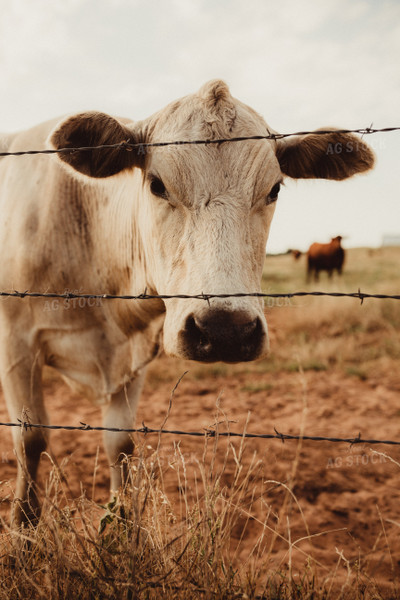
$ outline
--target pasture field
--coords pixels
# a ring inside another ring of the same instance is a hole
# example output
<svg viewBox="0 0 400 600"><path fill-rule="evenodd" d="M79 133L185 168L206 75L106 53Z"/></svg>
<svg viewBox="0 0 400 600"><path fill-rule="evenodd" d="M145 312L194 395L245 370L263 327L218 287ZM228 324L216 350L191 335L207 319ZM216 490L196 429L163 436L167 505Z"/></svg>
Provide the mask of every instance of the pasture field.
<svg viewBox="0 0 400 600"><path fill-rule="evenodd" d="M216 432L215 437L168 434L136 434L136 454L130 459L127 488L117 505L108 504L108 467L98 432L52 431L49 452L43 458L39 485L45 508L38 529L14 533L8 527L16 469L9 428L0 428L0 599L11 598L127 598L163 598L384 599L400 597L400 446L366 443L299 441L219 436L227 432L301 435L400 441L400 301L341 298L305 297L265 302L271 340L271 355L258 363L202 365L161 356L151 365L138 412L137 425L174 430ZM323 272L319 283L305 283L305 256L297 262L289 255L267 256L262 290L272 293L312 290L400 294L400 248L358 249L348 250L343 277L329 281ZM53 372L45 373L47 406L53 425L101 424L100 411L74 394ZM0 421L8 421L4 400L0 399Z"/></svg>

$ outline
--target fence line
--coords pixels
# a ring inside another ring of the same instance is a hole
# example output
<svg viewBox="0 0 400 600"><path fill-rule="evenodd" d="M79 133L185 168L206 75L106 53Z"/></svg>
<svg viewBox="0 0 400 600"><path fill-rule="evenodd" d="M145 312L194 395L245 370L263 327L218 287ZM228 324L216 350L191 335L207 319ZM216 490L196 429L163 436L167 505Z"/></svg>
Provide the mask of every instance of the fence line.
<svg viewBox="0 0 400 600"><path fill-rule="evenodd" d="M57 430L80 431L102 431L147 434L163 434L202 437L232 437L263 439L296 440L304 440L322 442L357 444L375 444L400 445L400 441L388 440L362 439L360 433L354 437L348 438L302 435L282 434L275 429L275 434L264 434L228 432L221 432L215 429L205 429L201 431L192 431L157 429L149 428L143 423L141 428L109 428L82 423L78 426L52 425L37 424L20 420L16 423L0 423L0 427L18 427L25 430L36 428ZM20 292L15 290L11 292L0 291L0 297L17 297L22 299L26 297L55 298L62 298L68 300L78 298L106 300L119 299L123 300L178 299L198 299L208 301L214 298L248 297L273 298L289 298L308 296L351 297L359 299L362 303L366 298L400 300L400 295L378 294L363 293L360 289L353 293L316 291L308 292L278 293L261 293L207 294L203 293L194 295L180 294L167 295L163 294L147 294L147 292L137 295L87 294L70 292L60 293ZM142 143L133 143L126 141L114 144L55 149L30 150L11 152L1 152L0 157L44 154L45 155L104 149L123 149L129 151L137 149L138 153L142 153L148 148L189 145L202 145L217 144L255 140L278 140L293 136L341 134L354 133L362 135L400 131L400 127L389 127L377 129L370 127L356 129L304 131L283 134L273 133L263 136L259 135L230 138Z"/></svg>
<svg viewBox="0 0 400 600"><path fill-rule="evenodd" d="M61 293L51 292L31 292L27 291L21 292L15 290L11 292L0 291L0 297L14 297L22 299L26 297L39 298L58 298L68 300L83 298L83 299L104 300L146 300L159 299L163 300L176 299L197 299L207 301L217 298L223 299L228 298L254 297L263 298L285 298L289 299L297 297L313 296L334 297L346 297L359 299L363 305L364 299L387 299L400 300L400 294L374 294L362 292L360 289L356 292L348 292L303 291L287 293L242 292L236 293L230 293L210 294L204 293L192 295L188 294L148 294L146 292L136 295L92 294L88 293L68 292Z"/></svg>
<svg viewBox="0 0 400 600"><path fill-rule="evenodd" d="M163 142L135 143L124 141L114 144L107 144L95 146L89 146L55 149L30 150L10 152L1 152L0 157L31 155L44 154L71 153L79 151L89 151L103 149L123 149L130 151L137 149L139 154L144 153L147 148L189 145L202 145L217 144L246 141L251 140L279 140L285 138L294 136L317 135L328 135L334 133L344 134L351 133L356 133L363 136L378 133L384 133L400 131L400 127L387 127L378 129L370 127L365 127L367 128L305 131L281 134L279 133L270 133L266 135L243 136L241 137L199 140L187 140Z"/></svg>
<svg viewBox="0 0 400 600"><path fill-rule="evenodd" d="M157 434L215 438L222 437L232 438L233 437L257 439L278 439L283 442L286 440L304 440L320 442L325 441L333 443L347 443L351 445L360 444L370 444L400 445L400 441L392 440L387 440L365 439L361 437L361 433L354 437L347 438L320 436L284 434L278 431L274 427L275 434L262 434L242 432L221 432L216 429L206 428L202 431L168 430L163 428L159 429L148 428L143 422L142 427L136 428L122 428L98 426L93 426L81 422L79 426L55 425L50 425L27 422L19 419L17 423L12 423L0 422L0 427L18 427L25 430L34 429L64 430L69 431L82 431L80 432L94 431L124 433Z"/></svg>

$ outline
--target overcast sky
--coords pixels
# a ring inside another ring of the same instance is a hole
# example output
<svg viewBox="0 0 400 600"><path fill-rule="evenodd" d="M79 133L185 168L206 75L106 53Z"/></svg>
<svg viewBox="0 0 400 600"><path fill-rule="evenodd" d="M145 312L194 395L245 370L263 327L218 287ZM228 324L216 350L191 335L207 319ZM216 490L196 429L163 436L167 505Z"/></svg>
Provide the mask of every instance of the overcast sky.
<svg viewBox="0 0 400 600"><path fill-rule="evenodd" d="M0 66L1 72L0 131L11 131L25 128L52 117L77 111L96 109L137 120L147 117L173 99L195 91L210 78L222 78L230 85L232 94L257 110L276 131L287 132L330 126L350 128L400 126L400 1L394 0L189 0L0 0ZM280 196L267 249L271 252L283 251L290 247L306 249L312 241L326 241L338 234L346 235L346 246L380 245L383 234L400 234L400 132L367 136L376 153L377 165L373 172L341 183L320 181L288 181Z"/></svg>

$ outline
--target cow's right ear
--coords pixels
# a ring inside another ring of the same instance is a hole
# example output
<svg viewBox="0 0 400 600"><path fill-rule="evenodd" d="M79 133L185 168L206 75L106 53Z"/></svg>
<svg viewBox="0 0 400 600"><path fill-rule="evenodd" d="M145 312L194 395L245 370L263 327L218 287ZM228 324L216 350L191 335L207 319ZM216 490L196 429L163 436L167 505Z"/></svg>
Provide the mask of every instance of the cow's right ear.
<svg viewBox="0 0 400 600"><path fill-rule="evenodd" d="M52 148L58 150L68 148L89 148L85 150L71 150L71 152L59 152L58 157L77 171L91 177L98 178L105 178L116 174L126 169L130 169L136 166L143 166L144 159L143 152L140 152L140 147L134 148L127 148L123 147L117 148L91 149L97 146L119 144L123 142L137 143L134 132L124 124L109 115L98 112L86 112L69 117L58 125L49 136L49 143Z"/></svg>

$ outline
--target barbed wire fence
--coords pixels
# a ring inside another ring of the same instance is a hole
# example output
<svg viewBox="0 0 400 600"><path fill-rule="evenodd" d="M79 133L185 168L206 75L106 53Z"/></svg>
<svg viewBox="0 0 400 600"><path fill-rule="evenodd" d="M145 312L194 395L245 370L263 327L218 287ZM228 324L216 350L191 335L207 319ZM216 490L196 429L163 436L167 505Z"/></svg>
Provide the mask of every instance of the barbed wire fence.
<svg viewBox="0 0 400 600"><path fill-rule="evenodd" d="M379 294L365 293L360 290L356 292L303 291L283 293L246 292L213 294L203 293L191 295L189 294L148 294L146 291L138 295L92 294L88 293L68 292L59 293L47 292L32 292L26 291L22 292L14 290L12 291L0 291L0 297L13 297L22 299L27 298L56 298L68 300L76 299L95 300L151 300L158 299L162 300L181 299L194 299L203 300L208 302L212 299L220 299L250 297L263 298L282 298L291 299L297 297L304 297L308 296L321 297L346 297L359 299L362 305L365 299L387 299L400 300L400 294Z"/></svg>
<svg viewBox="0 0 400 600"><path fill-rule="evenodd" d="M206 428L202 431L194 431L159 429L149 428L143 422L141 427L137 428L117 428L98 426L93 426L81 422L79 426L55 425L49 425L33 423L19 419L17 423L0 422L0 427L15 427L27 430L35 429L58 430L88 432L94 432L137 433L146 435L150 434L165 435L187 436L205 438L218 438L222 437L229 438L272 439L277 439L283 442L287 440L305 440L319 442L346 443L351 445L364 444L376 445L377 444L400 446L400 440L390 440L365 439L361 437L361 433L354 437L346 438L321 436L299 435L285 434L278 431L274 428L275 434L270 434L224 431L222 432L215 428Z"/></svg>
<svg viewBox="0 0 400 600"><path fill-rule="evenodd" d="M37 429L58 430L88 432L98 431L103 432L127 433L169 435L199 437L217 437L263 439L277 439L283 442L287 440L304 440L316 442L346 443L352 446L357 444L384 445L400 446L400 440L389 440L363 439L360 432L357 436L349 437L335 437L285 434L274 429L274 434L238 432L222 432L214 428L207 428L202 431L194 431L159 429L147 427L143 422L141 427L133 428L116 428L90 425L82 422L78 425L48 425L36 423L32 423L28 420L18 420L17 423L0 422L0 427L12 428L17 427L22 430ZM137 300L141 301L158 299L162 300L179 299L197 299L209 302L214 298L247 297L272 298L291 298L308 296L323 297L356 298L362 305L365 299L394 300L400 300L400 295L364 293L360 289L356 292L349 293L343 292L309 291L303 291L288 293L266 293L262 292L227 294L201 294L191 295L181 294L169 295L144 293L137 295L90 294L70 292L58 293L46 292L42 293L25 291L21 292L15 290L11 292L0 291L0 297L25 298L59 298L67 301L75 299L114 300Z"/></svg>
<svg viewBox="0 0 400 600"><path fill-rule="evenodd" d="M190 140L150 142L138 142L134 143L125 140L114 144L106 144L94 146L71 147L56 149L40 149L36 150L6 151L0 152L0 157L14 156L35 155L42 154L46 155L57 154L69 154L80 151L89 151L105 149L118 149L130 151L136 149L139 154L146 153L147 149L172 146L209 145L215 144L232 143L254 140L272 140L277 141L288 137L312 135L346 134L351 133L360 134L361 136L379 133L386 133L400 131L400 127L371 128L371 127L352 129L344 129L303 131L288 133L268 133L268 135L259 135L225 138L198 140Z"/></svg>
<svg viewBox="0 0 400 600"><path fill-rule="evenodd" d="M88 432L99 431L165 435L204 437L218 437L264 439L293 440L306 440L318 442L345 443L352 445L359 444L382 444L400 446L400 440L391 440L363 439L360 434L349 438L285 434L277 431L273 434L226 432L222 432L215 428L207 428L202 431L191 431L148 428L143 422L140 428L114 428L90 425L81 422L79 426L34 424L27 420L19 420L15 423L0 422L0 427L19 428L26 430L37 428L43 429ZM56 298L68 300L76 299L111 300L143 300L198 299L208 302L212 299L248 297L269 298L284 298L288 299L307 296L344 297L359 299L362 305L365 299L383 299L400 300L400 294L377 294L361 292L360 288L357 292L348 293L344 292L302 291L287 293L266 293L262 292L222 294L148 294L146 290L138 295L97 294L70 292L59 293L55 292L7 291L0 291L0 297L17 298ZM172 146L205 145L231 143L253 140L278 140L294 136L341 134L353 133L363 135L400 131L400 127L387 127L378 129L371 126L366 128L304 131L289 133L270 133L266 135L258 135L216 139L137 143L123 141L119 143L56 149L47 149L0 152L0 157L18 157L28 155L72 154L81 151L89 151L105 149L137 150L138 154L145 153L148 149Z"/></svg>

